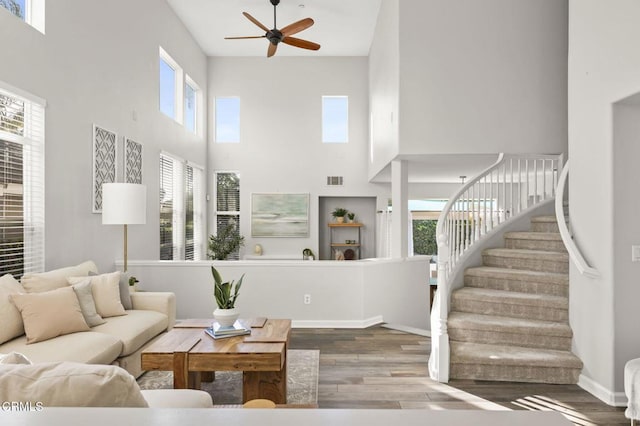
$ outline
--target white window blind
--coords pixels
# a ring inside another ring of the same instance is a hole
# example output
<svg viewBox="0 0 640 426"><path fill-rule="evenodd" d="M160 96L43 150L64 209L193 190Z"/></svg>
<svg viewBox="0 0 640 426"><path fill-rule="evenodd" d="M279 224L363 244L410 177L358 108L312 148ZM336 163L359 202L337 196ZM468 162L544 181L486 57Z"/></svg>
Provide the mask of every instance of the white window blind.
<svg viewBox="0 0 640 426"><path fill-rule="evenodd" d="M216 234L228 226L234 227L236 233L240 233L240 175L236 172L224 172L220 171L215 173L215 187L216 213L215 211L216 221ZM239 259L239 252L238 251L228 256L228 259Z"/></svg>
<svg viewBox="0 0 640 426"><path fill-rule="evenodd" d="M20 90L0 82L0 275L10 273L18 278L28 272L40 272L44 270L44 119L45 102Z"/></svg>
<svg viewBox="0 0 640 426"><path fill-rule="evenodd" d="M203 224L204 207L203 202L203 169L166 153L161 153L160 158L160 260L202 260L202 246L204 229Z"/></svg>
<svg viewBox="0 0 640 426"><path fill-rule="evenodd" d="M203 181L204 172L202 168L187 162L186 168L185 181L186 194L185 201L186 206L185 235L185 260L203 260L204 207L203 203L204 199L202 195Z"/></svg>

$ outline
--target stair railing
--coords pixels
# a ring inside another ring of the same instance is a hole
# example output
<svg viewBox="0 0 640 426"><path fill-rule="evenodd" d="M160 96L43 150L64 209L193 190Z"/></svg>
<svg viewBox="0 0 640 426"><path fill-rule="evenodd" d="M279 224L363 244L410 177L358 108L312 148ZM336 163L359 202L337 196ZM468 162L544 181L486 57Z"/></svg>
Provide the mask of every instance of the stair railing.
<svg viewBox="0 0 640 426"><path fill-rule="evenodd" d="M577 245L567 225L566 219L567 215L565 212L564 197L569 169L569 161L567 161L560 175L558 185L558 193L555 202L555 209L556 217L561 237L571 259L578 270L581 274L593 278L600 276L599 272L588 264Z"/></svg>
<svg viewBox="0 0 640 426"><path fill-rule="evenodd" d="M553 199L556 195L560 170L563 164L563 154L539 155L533 154L511 155L501 153L496 162L461 187L445 206L439 218L436 231L438 250L438 273L437 288L431 314L431 334L432 348L429 363L430 378L442 382L449 382L449 342L447 326L450 296L453 289L450 280L456 270L456 266L465 256L470 248L488 236L495 228L520 215L543 202Z"/></svg>

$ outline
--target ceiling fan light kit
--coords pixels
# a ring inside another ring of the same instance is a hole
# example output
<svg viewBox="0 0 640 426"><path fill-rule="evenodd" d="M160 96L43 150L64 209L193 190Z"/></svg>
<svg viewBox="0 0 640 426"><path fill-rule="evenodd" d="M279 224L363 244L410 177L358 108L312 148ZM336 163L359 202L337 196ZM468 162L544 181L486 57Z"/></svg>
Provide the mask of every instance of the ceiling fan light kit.
<svg viewBox="0 0 640 426"><path fill-rule="evenodd" d="M266 33L262 36L225 37L225 39L247 39L266 38L269 42L267 57L272 57L276 53L278 45L281 42L292 46L309 50L319 50L321 46L314 42L292 37L291 36L300 32L312 26L315 21L311 18L306 18L293 23L281 29L277 29L277 7L281 0L269 0L274 8L274 24L273 29L269 29L259 21L246 12L242 12L244 16Z"/></svg>

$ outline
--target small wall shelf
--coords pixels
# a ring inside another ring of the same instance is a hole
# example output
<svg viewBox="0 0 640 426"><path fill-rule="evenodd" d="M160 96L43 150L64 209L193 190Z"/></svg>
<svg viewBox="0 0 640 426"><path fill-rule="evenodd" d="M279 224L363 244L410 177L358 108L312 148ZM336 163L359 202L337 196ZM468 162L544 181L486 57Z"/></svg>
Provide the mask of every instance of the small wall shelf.
<svg viewBox="0 0 640 426"><path fill-rule="evenodd" d="M332 256L335 260L335 256L338 250L347 249L343 251L345 255L345 260L356 260L360 258L361 236L361 229L364 225L361 223L357 223L329 223L328 225L330 229L330 247ZM346 230L357 230L357 238L349 241L355 241L350 243L342 242L337 241L346 241L346 239L342 239L342 237L350 235ZM354 256L350 256L347 250L351 250ZM339 232L344 230L346 232Z"/></svg>

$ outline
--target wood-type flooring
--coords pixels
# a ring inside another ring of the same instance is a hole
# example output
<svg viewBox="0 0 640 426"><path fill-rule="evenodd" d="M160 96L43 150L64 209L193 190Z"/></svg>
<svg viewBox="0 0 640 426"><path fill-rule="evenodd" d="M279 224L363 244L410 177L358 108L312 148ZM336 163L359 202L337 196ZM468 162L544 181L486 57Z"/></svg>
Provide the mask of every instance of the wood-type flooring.
<svg viewBox="0 0 640 426"><path fill-rule="evenodd" d="M430 348L430 338L377 326L362 330L346 329L293 329L290 344L291 349L320 349L320 361L318 403L320 408L381 408L404 409L420 408L426 409L539 410L555 410L561 412L576 425L629 425L629 421L623 416L624 409L609 406L576 385L553 385L463 380L453 380L447 384L436 383L429 378L427 364Z"/></svg>

